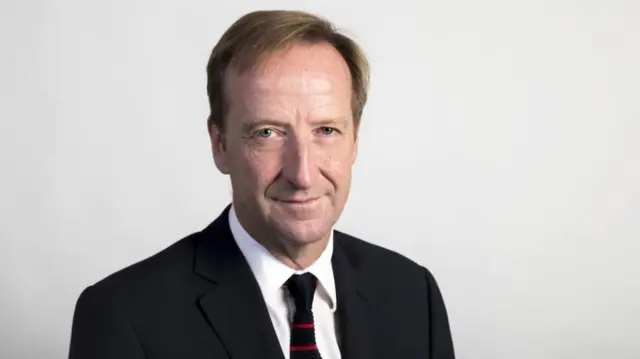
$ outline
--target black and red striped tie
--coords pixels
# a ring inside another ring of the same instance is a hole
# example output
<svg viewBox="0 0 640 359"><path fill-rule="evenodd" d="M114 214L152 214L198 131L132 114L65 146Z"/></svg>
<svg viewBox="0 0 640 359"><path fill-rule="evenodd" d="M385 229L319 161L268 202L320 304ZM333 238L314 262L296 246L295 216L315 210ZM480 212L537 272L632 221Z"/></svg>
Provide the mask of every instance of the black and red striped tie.
<svg viewBox="0 0 640 359"><path fill-rule="evenodd" d="M312 305L317 282L316 278L310 273L306 273L301 275L294 275L285 283L295 303L295 312L291 328L290 353L290 359L320 359L321 357L316 344L314 321L312 310Z"/></svg>

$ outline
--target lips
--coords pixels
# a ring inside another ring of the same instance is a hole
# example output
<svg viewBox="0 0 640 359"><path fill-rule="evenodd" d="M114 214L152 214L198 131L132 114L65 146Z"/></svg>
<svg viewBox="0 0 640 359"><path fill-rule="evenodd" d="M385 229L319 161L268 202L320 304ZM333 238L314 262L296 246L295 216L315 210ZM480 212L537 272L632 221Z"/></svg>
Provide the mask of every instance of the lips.
<svg viewBox="0 0 640 359"><path fill-rule="evenodd" d="M315 197L311 198L302 198L282 199L277 199L281 202L289 204L305 204L310 203L318 199L320 197Z"/></svg>

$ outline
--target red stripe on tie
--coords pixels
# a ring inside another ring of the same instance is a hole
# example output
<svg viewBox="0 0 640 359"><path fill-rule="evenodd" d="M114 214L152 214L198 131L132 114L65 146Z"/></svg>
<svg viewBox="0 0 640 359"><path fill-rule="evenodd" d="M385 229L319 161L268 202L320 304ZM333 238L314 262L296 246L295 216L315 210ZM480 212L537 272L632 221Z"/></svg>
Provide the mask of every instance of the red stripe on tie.
<svg viewBox="0 0 640 359"><path fill-rule="evenodd" d="M308 324L293 324L293 328L305 329L309 329L314 328L314 324L312 323Z"/></svg>
<svg viewBox="0 0 640 359"><path fill-rule="evenodd" d="M290 347L290 351L294 352L297 351L306 351L315 350L317 349L317 345L313 344L315 345L301 346L292 346Z"/></svg>

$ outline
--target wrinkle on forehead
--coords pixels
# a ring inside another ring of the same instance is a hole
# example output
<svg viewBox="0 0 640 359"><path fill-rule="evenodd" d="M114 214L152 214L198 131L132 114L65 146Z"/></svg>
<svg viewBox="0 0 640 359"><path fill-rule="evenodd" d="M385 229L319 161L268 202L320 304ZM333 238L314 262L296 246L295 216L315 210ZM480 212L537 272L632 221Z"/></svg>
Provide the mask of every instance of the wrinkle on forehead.
<svg viewBox="0 0 640 359"><path fill-rule="evenodd" d="M231 101L251 112L274 112L279 110L283 112L299 111L306 112L315 112L320 111L319 116L334 116L334 112L350 111L352 93L350 72L346 63L338 52L328 45L301 45L272 55L259 66L241 74L234 70L227 72L227 88ZM324 114L327 110L333 114Z"/></svg>
<svg viewBox="0 0 640 359"><path fill-rule="evenodd" d="M250 87L250 92L274 92L284 94L325 94L329 93L336 87L334 83L337 79L333 78L325 73L309 71L305 71L300 74L293 74L289 73L283 76L260 76L253 81Z"/></svg>
<svg viewBox="0 0 640 359"><path fill-rule="evenodd" d="M342 56L334 47L327 43L318 44L299 44L276 51L263 59L260 63L246 71L240 71L236 68L231 68L226 72L227 80L231 78L245 82L254 82L262 88L263 82L281 80L278 85L285 87L293 85L299 80L295 77L324 78L328 81L347 82L351 88L351 74L348 66Z"/></svg>

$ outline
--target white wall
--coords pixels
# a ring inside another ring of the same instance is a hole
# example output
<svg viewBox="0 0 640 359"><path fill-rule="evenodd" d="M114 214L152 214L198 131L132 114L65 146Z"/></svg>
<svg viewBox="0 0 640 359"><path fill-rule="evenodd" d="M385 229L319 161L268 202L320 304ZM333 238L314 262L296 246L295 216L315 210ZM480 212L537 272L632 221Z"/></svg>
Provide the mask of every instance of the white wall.
<svg viewBox="0 0 640 359"><path fill-rule="evenodd" d="M363 44L373 63L372 97L365 114L360 156L356 166L354 191L339 228L407 255L433 270L446 297L459 358L523 358L640 359L640 140L640 2L631 0L401 1L388 2L268 1L268 7L310 10L329 17ZM229 201L229 183L212 165L206 134L205 64L211 48L228 25L244 12L266 7L263 1L87 1L5 0L0 3L0 288L0 358L65 358L74 304L81 289L118 269L150 255L209 223Z"/></svg>

